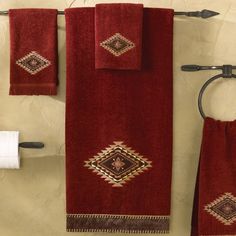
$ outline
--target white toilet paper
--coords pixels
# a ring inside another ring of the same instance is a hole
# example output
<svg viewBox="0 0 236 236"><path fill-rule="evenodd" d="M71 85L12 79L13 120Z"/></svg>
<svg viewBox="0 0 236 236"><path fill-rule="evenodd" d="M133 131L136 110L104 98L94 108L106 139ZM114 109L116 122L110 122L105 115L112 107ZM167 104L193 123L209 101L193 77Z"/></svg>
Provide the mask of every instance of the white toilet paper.
<svg viewBox="0 0 236 236"><path fill-rule="evenodd" d="M19 141L19 132L17 131L0 131L0 168L4 168L10 169L14 168L17 169L20 167L20 163L19 148L18 149Z"/></svg>

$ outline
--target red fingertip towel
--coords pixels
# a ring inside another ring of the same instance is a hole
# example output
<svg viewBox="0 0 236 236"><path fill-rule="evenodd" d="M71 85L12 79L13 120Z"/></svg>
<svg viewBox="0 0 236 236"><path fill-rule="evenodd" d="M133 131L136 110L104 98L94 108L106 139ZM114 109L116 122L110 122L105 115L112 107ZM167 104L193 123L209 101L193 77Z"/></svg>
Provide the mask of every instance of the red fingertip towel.
<svg viewBox="0 0 236 236"><path fill-rule="evenodd" d="M141 69L142 49L142 41L143 9L143 4L97 4L95 10L95 65L96 69L116 69L139 70Z"/></svg>
<svg viewBox="0 0 236 236"><path fill-rule="evenodd" d="M58 78L57 51L57 10L51 9L9 9L10 25L10 92L9 90L10 95L56 95L57 93Z"/></svg>
<svg viewBox="0 0 236 236"><path fill-rule="evenodd" d="M236 189L235 185L236 177L236 121L223 121L215 120L212 118L206 117L204 123L203 136L202 141L198 174L195 193L192 221L192 232L191 236L232 236L236 235Z"/></svg>

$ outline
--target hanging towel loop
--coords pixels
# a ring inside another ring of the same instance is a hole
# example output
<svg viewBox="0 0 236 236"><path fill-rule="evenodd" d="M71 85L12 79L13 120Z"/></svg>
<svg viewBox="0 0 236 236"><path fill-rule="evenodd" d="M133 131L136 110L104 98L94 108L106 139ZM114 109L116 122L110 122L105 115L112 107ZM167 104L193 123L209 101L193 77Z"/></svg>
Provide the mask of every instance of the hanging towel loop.
<svg viewBox="0 0 236 236"><path fill-rule="evenodd" d="M195 17L206 19L220 14L220 13L213 11L205 9L201 11L192 11L188 12L182 11L178 11L174 12L174 15L178 16ZM8 11L0 11L0 15L8 15ZM64 15L64 11L58 11L58 15Z"/></svg>
<svg viewBox="0 0 236 236"><path fill-rule="evenodd" d="M191 65L183 65L181 68L182 71L186 71L190 72L202 70L222 70L222 73L216 75L212 77L205 82L201 88L199 92L198 99L198 108L201 115L204 120L206 117L206 116L203 110L202 102L202 98L205 91L208 86L214 81L220 78L236 78L236 75L231 72L233 71L231 70L236 69L236 66L229 65L215 66L209 66Z"/></svg>

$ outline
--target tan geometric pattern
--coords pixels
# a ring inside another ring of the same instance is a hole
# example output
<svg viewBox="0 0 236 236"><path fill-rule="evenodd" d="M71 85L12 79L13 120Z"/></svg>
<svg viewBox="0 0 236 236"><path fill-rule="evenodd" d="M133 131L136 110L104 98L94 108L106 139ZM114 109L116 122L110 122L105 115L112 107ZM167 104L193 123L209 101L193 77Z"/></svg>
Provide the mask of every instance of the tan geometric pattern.
<svg viewBox="0 0 236 236"><path fill-rule="evenodd" d="M151 161L149 161L138 153L133 150L125 145L120 141L115 142L104 150L103 150L92 158L85 162L85 166L92 170L102 178L109 183L114 187L122 187L124 183L125 183L141 173L151 167Z"/></svg>
<svg viewBox="0 0 236 236"><path fill-rule="evenodd" d="M117 57L130 50L135 47L135 44L123 36L119 33L117 33L115 34L104 41L100 43L100 46L107 50L112 54Z"/></svg>
<svg viewBox="0 0 236 236"><path fill-rule="evenodd" d="M205 210L210 214L216 218L218 220L225 225L230 225L236 221L236 197L235 197L230 193L225 193L218 198L204 207L204 211Z"/></svg>
<svg viewBox="0 0 236 236"><path fill-rule="evenodd" d="M17 66L18 65L29 73L33 75L38 73L40 71L44 69L50 65L51 65L51 62L45 58L41 56L41 55L34 51L31 52L22 58L16 61Z"/></svg>

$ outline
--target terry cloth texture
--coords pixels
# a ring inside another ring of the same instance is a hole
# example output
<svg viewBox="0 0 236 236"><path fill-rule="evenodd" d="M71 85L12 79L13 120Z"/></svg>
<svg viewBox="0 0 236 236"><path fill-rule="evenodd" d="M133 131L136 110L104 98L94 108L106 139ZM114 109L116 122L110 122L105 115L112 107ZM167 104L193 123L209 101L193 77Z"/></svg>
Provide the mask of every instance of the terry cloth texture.
<svg viewBox="0 0 236 236"><path fill-rule="evenodd" d="M57 10L51 9L9 9L10 25L10 95L56 95L57 93L58 76L57 53Z"/></svg>
<svg viewBox="0 0 236 236"><path fill-rule="evenodd" d="M223 236L236 235L236 189L235 185L236 175L236 121L220 121L207 117L204 122L204 126L200 158L198 174L196 186L192 222L192 236Z"/></svg>
<svg viewBox="0 0 236 236"><path fill-rule="evenodd" d="M67 69L66 108L66 165L67 231L139 232L148 233L164 233L169 231L172 157L172 110L173 100L172 65L173 9L159 9L147 8L143 10L143 35L142 70L96 70L94 66L95 60L95 8L74 8L65 10L66 24Z"/></svg>

